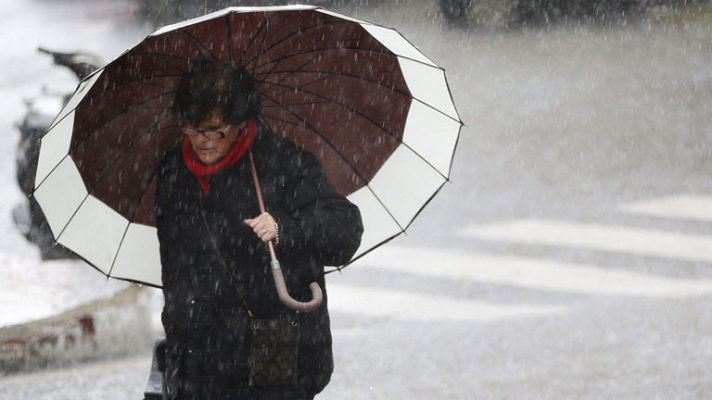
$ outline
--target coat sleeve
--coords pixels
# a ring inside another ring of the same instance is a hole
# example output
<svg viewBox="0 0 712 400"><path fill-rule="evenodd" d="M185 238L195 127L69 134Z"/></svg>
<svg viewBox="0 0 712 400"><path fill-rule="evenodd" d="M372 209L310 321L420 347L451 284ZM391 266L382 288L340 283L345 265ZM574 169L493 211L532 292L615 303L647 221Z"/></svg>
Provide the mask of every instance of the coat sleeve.
<svg viewBox="0 0 712 400"><path fill-rule="evenodd" d="M313 258L318 265L338 266L347 263L355 253L360 244L363 227L359 209L338 192L327 179L317 158L310 153L305 152L300 155L298 164L291 170L295 171L293 182L289 190L287 206L282 209L275 209L270 211L279 223L279 244L277 248L280 255L286 257L293 255Z"/></svg>

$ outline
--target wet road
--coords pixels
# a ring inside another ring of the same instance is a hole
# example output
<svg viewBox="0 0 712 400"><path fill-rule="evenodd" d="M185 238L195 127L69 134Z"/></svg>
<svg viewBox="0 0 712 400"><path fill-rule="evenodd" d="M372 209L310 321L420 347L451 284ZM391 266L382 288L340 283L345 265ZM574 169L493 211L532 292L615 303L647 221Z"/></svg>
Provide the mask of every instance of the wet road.
<svg viewBox="0 0 712 400"><path fill-rule="evenodd" d="M704 398L712 396L712 375L708 369L712 345L712 201L712 26L703 15L667 15L614 28L577 27L491 32L444 27L433 8L415 0L399 2L404 7L381 6L352 11L360 17L396 27L446 70L456 104L467 127L463 129L451 181L409 229L409 233L329 279L337 370L320 399L616 398ZM149 359L139 358L0 379L0 398L90 398L123 399L140 397L146 379Z"/></svg>

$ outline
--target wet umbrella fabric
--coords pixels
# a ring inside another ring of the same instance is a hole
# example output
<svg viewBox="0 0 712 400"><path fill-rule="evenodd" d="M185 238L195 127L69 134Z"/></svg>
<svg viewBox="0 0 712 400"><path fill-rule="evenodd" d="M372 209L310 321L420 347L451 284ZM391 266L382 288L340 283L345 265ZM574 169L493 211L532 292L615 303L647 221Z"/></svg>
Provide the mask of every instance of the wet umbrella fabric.
<svg viewBox="0 0 712 400"><path fill-rule="evenodd" d="M263 107L259 119L266 126L316 155L335 188L361 209L365 232L355 259L401 233L448 179L452 157L462 123L454 107L443 71L394 30L349 18L317 7L305 6L279 7L231 8L161 29L81 82L75 93L42 139L34 192L57 242L75 252L107 276L161 287L160 255L154 217L155 172L162 157L182 137L170 109L176 85L193 59L206 58L246 69L255 79Z"/></svg>

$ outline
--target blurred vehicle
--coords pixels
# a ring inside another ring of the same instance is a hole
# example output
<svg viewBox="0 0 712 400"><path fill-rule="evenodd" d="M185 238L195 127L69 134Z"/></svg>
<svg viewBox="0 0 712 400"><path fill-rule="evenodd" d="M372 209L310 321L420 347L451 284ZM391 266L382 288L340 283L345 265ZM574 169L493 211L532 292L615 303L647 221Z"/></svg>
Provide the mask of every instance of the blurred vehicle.
<svg viewBox="0 0 712 400"><path fill-rule="evenodd" d="M155 27L167 25L180 21L196 17L228 7L235 6L255 6L300 4L326 6L342 5L350 2L354 0L139 0L139 13L143 18L152 23Z"/></svg>
<svg viewBox="0 0 712 400"><path fill-rule="evenodd" d="M23 234L27 240L38 246L42 259L75 258L73 254L55 243L54 238L45 218L35 199L31 197L34 187L34 181L40 145L40 140L72 93L52 93L44 87L40 94L31 98L25 99L26 112L22 119L16 126L20 133L16 151L16 177L19 187L27 197L25 201L15 206L12 211L12 218L15 225ZM95 55L84 52L65 53L39 48L38 51L52 56L54 64L65 67L71 70L79 80L87 76L101 65L101 60Z"/></svg>
<svg viewBox="0 0 712 400"><path fill-rule="evenodd" d="M608 20L613 18L626 16L644 11L651 4L675 3L669 0L439 0L440 9L445 18L452 23L473 23L477 25L488 27L503 27L515 24L538 23L546 23L568 19L577 20Z"/></svg>

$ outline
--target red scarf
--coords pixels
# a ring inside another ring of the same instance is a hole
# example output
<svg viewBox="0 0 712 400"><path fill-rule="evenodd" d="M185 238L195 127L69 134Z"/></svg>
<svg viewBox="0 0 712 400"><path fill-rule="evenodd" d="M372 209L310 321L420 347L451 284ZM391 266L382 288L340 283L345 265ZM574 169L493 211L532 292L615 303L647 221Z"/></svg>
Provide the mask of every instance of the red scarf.
<svg viewBox="0 0 712 400"><path fill-rule="evenodd" d="M255 120L250 120L240 132L238 138L233 146L230 150L223 158L212 164L205 164L201 161L193 150L191 143L187 135L183 135L182 149L183 159L185 164L190 171L196 178L205 196L208 194L210 189L210 177L223 169L234 166L249 149L253 142L256 134L256 124Z"/></svg>

